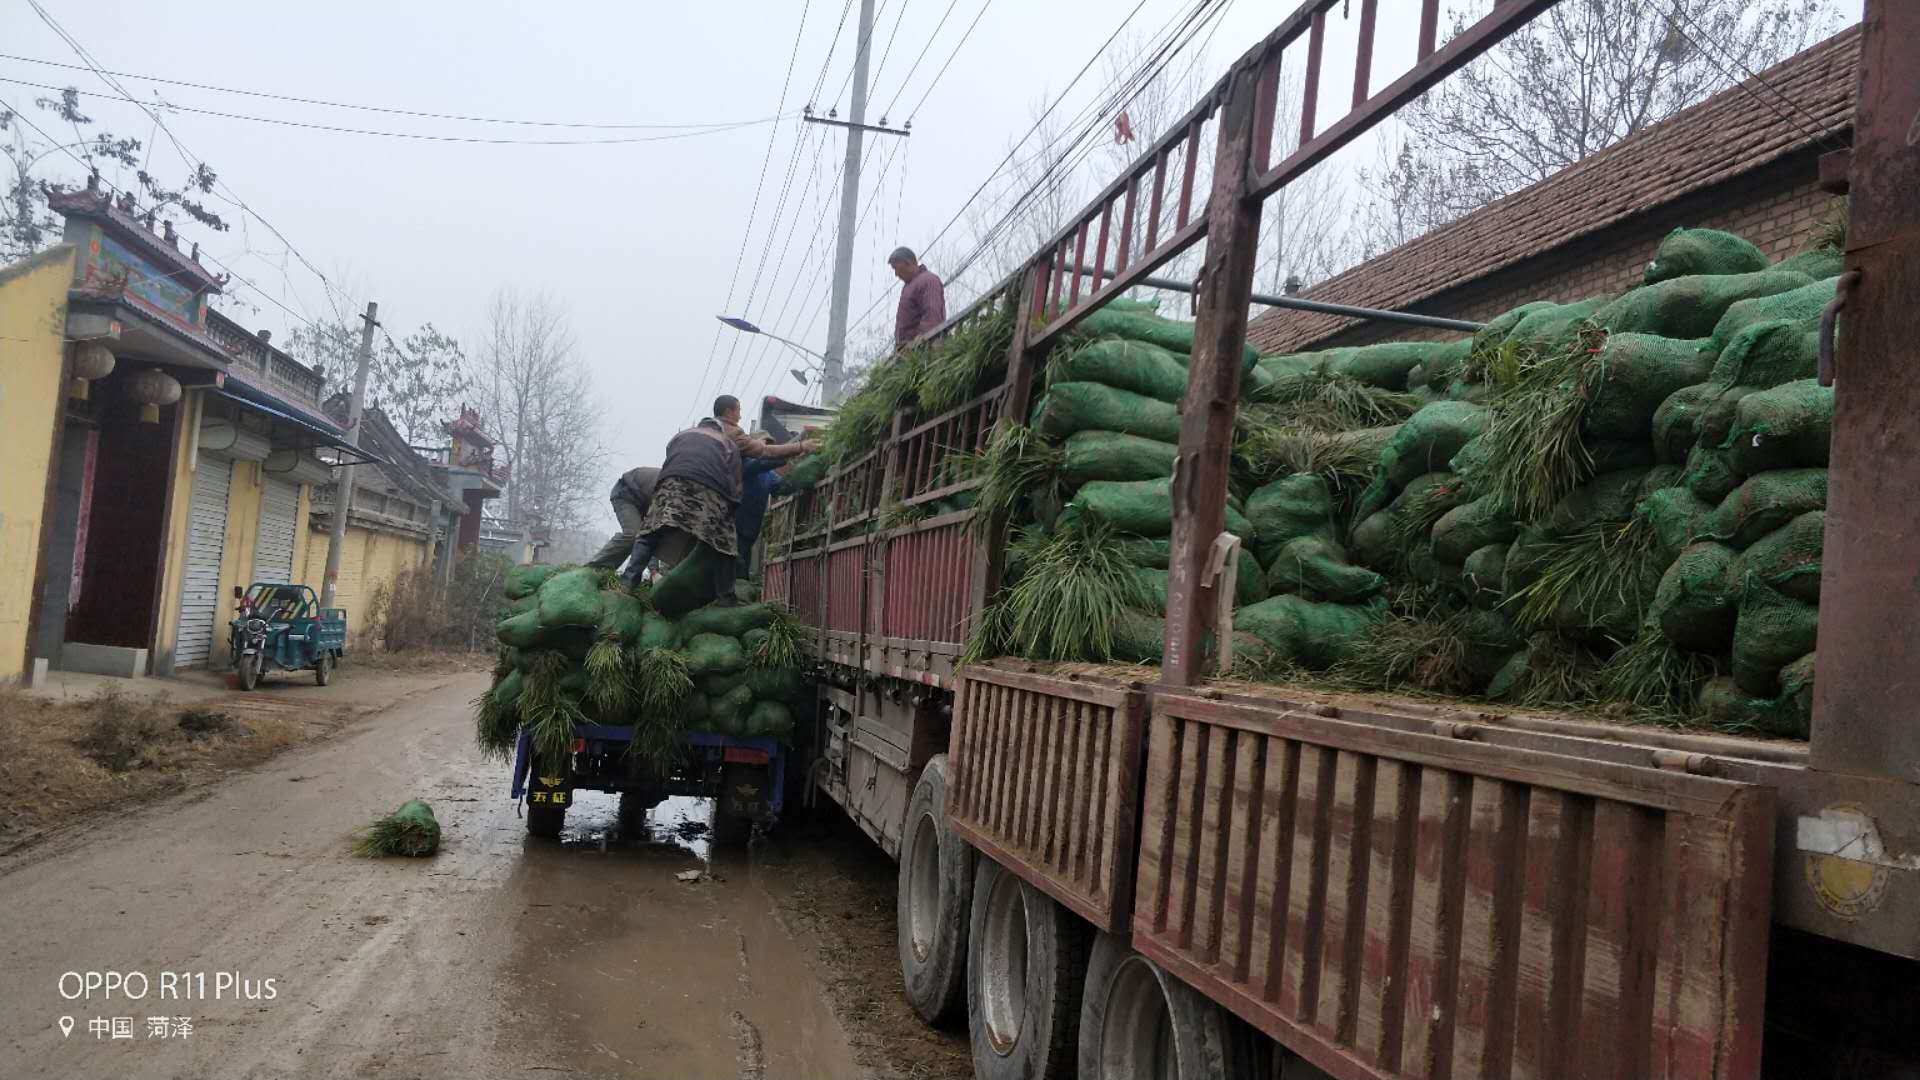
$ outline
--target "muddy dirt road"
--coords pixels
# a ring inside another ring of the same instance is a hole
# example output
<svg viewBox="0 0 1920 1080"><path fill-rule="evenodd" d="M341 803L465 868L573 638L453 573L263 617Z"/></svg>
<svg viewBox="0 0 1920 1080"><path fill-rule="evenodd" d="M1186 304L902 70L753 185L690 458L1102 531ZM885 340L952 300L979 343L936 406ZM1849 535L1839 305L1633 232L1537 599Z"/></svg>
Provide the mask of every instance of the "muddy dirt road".
<svg viewBox="0 0 1920 1080"><path fill-rule="evenodd" d="M0 952L8 959L0 990L0 1077L717 1077L858 1077L891 1070L859 1065L821 982L819 934L776 909L796 889L792 863L776 854L707 851L700 803L669 801L648 820L648 836L603 850L597 839L615 824L613 801L584 795L562 844L530 842L503 789L506 766L481 761L472 749L468 701L485 683L470 675L362 722L346 734L198 792L15 854L0 863ZM349 835L371 817L415 795L432 802L444 827L444 850L433 860L358 860L347 853ZM80 996L87 971L145 975L144 998ZM694 884L677 879L689 869L708 872Z"/></svg>

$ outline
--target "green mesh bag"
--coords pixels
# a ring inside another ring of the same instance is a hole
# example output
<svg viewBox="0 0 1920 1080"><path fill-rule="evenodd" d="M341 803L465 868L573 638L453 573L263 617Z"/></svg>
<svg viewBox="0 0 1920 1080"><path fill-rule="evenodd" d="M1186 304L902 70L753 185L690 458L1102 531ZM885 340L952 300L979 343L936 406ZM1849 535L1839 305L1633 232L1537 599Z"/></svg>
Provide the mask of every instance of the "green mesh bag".
<svg viewBox="0 0 1920 1080"><path fill-rule="evenodd" d="M1234 606L1239 607L1265 599L1268 594L1265 576L1252 554L1243 546L1239 551L1236 563L1235 594ZM1165 568L1134 567L1134 577L1139 589L1139 595L1147 609L1163 617L1167 609L1169 573Z"/></svg>
<svg viewBox="0 0 1920 1080"><path fill-rule="evenodd" d="M1458 475L1466 491L1477 497L1487 492L1491 476L1489 463L1490 445L1483 435L1469 440L1448 462L1448 469Z"/></svg>
<svg viewBox="0 0 1920 1080"><path fill-rule="evenodd" d="M1505 575L1505 564L1510 544L1497 542L1470 553L1461 564L1460 587L1465 599L1476 607L1486 609L1497 608L1505 597L1501 585Z"/></svg>
<svg viewBox="0 0 1920 1080"><path fill-rule="evenodd" d="M1119 313L1148 314L1158 314L1159 303L1158 299L1137 299L1125 297L1116 297L1101 304L1101 310Z"/></svg>
<svg viewBox="0 0 1920 1080"><path fill-rule="evenodd" d="M740 672L747 667L747 659L739 639L717 634L698 634L690 638L685 650L690 674L699 677Z"/></svg>
<svg viewBox="0 0 1920 1080"><path fill-rule="evenodd" d="M769 631L764 628L754 628L746 631L740 635L744 651L750 659L765 643L770 637Z"/></svg>
<svg viewBox="0 0 1920 1080"><path fill-rule="evenodd" d="M1570 338L1580 323L1591 318L1607 305L1607 298L1602 295L1566 304L1552 305L1531 311L1518 321L1505 340L1506 344L1538 350L1549 348Z"/></svg>
<svg viewBox="0 0 1920 1080"><path fill-rule="evenodd" d="M1327 372L1340 357L1352 351L1351 349L1335 349L1323 351L1278 355L1262 358L1256 366L1276 381L1289 377L1319 375Z"/></svg>
<svg viewBox="0 0 1920 1080"><path fill-rule="evenodd" d="M1495 495L1486 495L1455 507L1439 518L1430 531L1435 557L1449 563L1462 563L1473 552L1491 545L1503 546L1516 537L1520 528L1505 500Z"/></svg>
<svg viewBox="0 0 1920 1080"><path fill-rule="evenodd" d="M1490 351L1498 348L1526 316L1561 306L1550 301L1534 301L1504 312L1490 320L1468 340L1469 354Z"/></svg>
<svg viewBox="0 0 1920 1080"><path fill-rule="evenodd" d="M1689 455L1684 469L1682 483L1699 498L1710 505L1717 505L1736 489L1742 481L1734 473L1729 452L1722 450L1697 446Z"/></svg>
<svg viewBox="0 0 1920 1080"><path fill-rule="evenodd" d="M1709 384L1698 384L1677 389L1661 403L1652 418L1652 443L1656 460L1663 463L1683 463L1698 441L1698 429L1701 418L1719 391Z"/></svg>
<svg viewBox="0 0 1920 1080"><path fill-rule="evenodd" d="M1709 351L1716 355L1724 351L1739 333L1760 323L1782 320L1794 321L1817 320L1836 292L1837 281L1817 280L1793 289L1767 296L1738 301L1730 306L1715 325L1709 339ZM1792 269L1784 266L1775 269Z"/></svg>
<svg viewBox="0 0 1920 1080"><path fill-rule="evenodd" d="M1383 509L1360 520L1351 530L1348 546L1349 556L1356 564L1378 570L1389 570L1395 565L1397 558L1394 533L1394 516L1390 509Z"/></svg>
<svg viewBox="0 0 1920 1080"><path fill-rule="evenodd" d="M536 594L530 594L508 602L500 611L499 618L503 619L509 616L537 609L538 605L538 599Z"/></svg>
<svg viewBox="0 0 1920 1080"><path fill-rule="evenodd" d="M744 737L785 739L791 736L794 724L792 712L786 704L771 700L758 700L746 714L741 732Z"/></svg>
<svg viewBox="0 0 1920 1080"><path fill-rule="evenodd" d="M1193 323L1165 319L1153 314L1112 310L1110 305L1087 316L1078 326L1081 331L1093 337L1113 337L1145 342L1174 352L1191 355L1193 348L1195 327ZM1252 367L1259 359L1258 351L1248 343L1244 348L1244 367Z"/></svg>
<svg viewBox="0 0 1920 1080"><path fill-rule="evenodd" d="M779 488L782 493L789 493L810 490L828 475L832 466L831 456L821 453L799 456L781 478Z"/></svg>
<svg viewBox="0 0 1920 1080"><path fill-rule="evenodd" d="M1644 284L1651 285L1676 278L1694 275L1737 275L1764 270L1768 267L1768 259L1755 245L1736 235L1719 230L1677 228L1663 239L1643 274Z"/></svg>
<svg viewBox="0 0 1920 1080"><path fill-rule="evenodd" d="M796 702L803 700L808 687L800 672L786 668L750 667L738 677L743 685L751 689L756 699Z"/></svg>
<svg viewBox="0 0 1920 1080"><path fill-rule="evenodd" d="M1810 604L1817 604L1819 598L1824 535L1824 512L1816 510L1799 515L1787 524L1758 539L1740 555L1735 568L1737 578L1743 581L1751 579L1762 582L1788 597Z"/></svg>
<svg viewBox="0 0 1920 1080"><path fill-rule="evenodd" d="M1176 444L1111 431L1081 431L1066 439L1061 475L1065 487L1071 491L1092 480L1129 481L1148 480L1171 476L1178 449Z"/></svg>
<svg viewBox="0 0 1920 1080"><path fill-rule="evenodd" d="M1804 740L1809 735L1811 715L1811 673L1802 687L1774 698L1756 697L1743 692L1732 677L1722 677L1709 681L1700 692L1700 708L1714 728L1738 734L1756 734ZM1784 670L1781 681L1785 683Z"/></svg>
<svg viewBox="0 0 1920 1080"><path fill-rule="evenodd" d="M714 733L738 737L747 735L745 729L754 701L752 689L741 684L723 696L707 698L706 728Z"/></svg>
<svg viewBox="0 0 1920 1080"><path fill-rule="evenodd" d="M1696 423L1696 446L1719 448L1725 444L1737 418L1739 401L1756 392L1757 388L1736 386L1725 388L1716 388L1716 393L1707 397L1705 406Z"/></svg>
<svg viewBox="0 0 1920 1080"><path fill-rule="evenodd" d="M1456 378L1447 387L1443 400L1480 405L1492 398L1492 387L1484 383L1476 383Z"/></svg>
<svg viewBox="0 0 1920 1080"><path fill-rule="evenodd" d="M732 637L740 637L753 630L765 628L773 622L776 613L773 606L764 603L728 606L706 606L685 615L681 621L681 633L688 637L703 634L714 634Z"/></svg>
<svg viewBox="0 0 1920 1080"><path fill-rule="evenodd" d="M1453 342L1428 345L1424 360L1408 373L1407 382L1409 391L1427 387L1442 395L1464 366L1473 349L1473 339L1461 339Z"/></svg>
<svg viewBox="0 0 1920 1080"><path fill-rule="evenodd" d="M550 629L564 627L591 627L599 624L603 612L597 572L583 567L576 567L554 574L539 589L538 617L542 626Z"/></svg>
<svg viewBox="0 0 1920 1080"><path fill-rule="evenodd" d="M1790 469L1758 474L1741 484L1717 506L1705 524L1705 535L1738 548L1744 548L1808 511L1824 509L1827 495L1827 469Z"/></svg>
<svg viewBox="0 0 1920 1080"><path fill-rule="evenodd" d="M745 684L745 672L709 675L700 680L700 689L709 698L725 696L736 688Z"/></svg>
<svg viewBox="0 0 1920 1080"><path fill-rule="evenodd" d="M685 558L661 575L651 593L651 601L656 611L670 619L676 619L713 600L711 566L724 557L706 543L695 543Z"/></svg>
<svg viewBox="0 0 1920 1080"><path fill-rule="evenodd" d="M1048 370L1053 382L1090 382L1128 391L1168 403L1178 403L1184 395L1187 382L1187 367L1183 360L1167 350L1144 342L1112 338L1097 341L1073 351Z"/></svg>
<svg viewBox="0 0 1920 1080"><path fill-rule="evenodd" d="M1407 389L1409 372L1424 361L1437 347L1423 342L1390 342L1352 349L1329 364L1330 371L1382 389L1398 391Z"/></svg>
<svg viewBox="0 0 1920 1080"><path fill-rule="evenodd" d="M601 591L602 611L599 626L601 635L618 641L623 644L632 644L639 640L645 628L645 619L649 613L644 603L624 590L610 589Z"/></svg>
<svg viewBox="0 0 1920 1080"><path fill-rule="evenodd" d="M1170 565L1171 543L1170 538L1147 539L1143 538L1131 538L1121 542L1130 562L1137 566L1165 570Z"/></svg>
<svg viewBox="0 0 1920 1080"><path fill-rule="evenodd" d="M1384 604L1351 605L1323 603L1292 595L1281 595L1240 609L1234 613L1234 629L1254 635L1278 656L1315 670L1325 670L1349 656L1352 648L1385 611Z"/></svg>
<svg viewBox="0 0 1920 1080"><path fill-rule="evenodd" d="M1405 554L1404 565L1404 574L1423 584L1464 594L1463 571L1461 565L1440 560L1434 555L1432 545L1429 541L1421 541L1408 548Z"/></svg>
<svg viewBox="0 0 1920 1080"><path fill-rule="evenodd" d="M1724 545L1705 541L1684 548L1664 572L1648 611L1648 618L1657 624L1666 638L1680 649L1713 655L1726 652L1732 640L1738 596L1737 580L1733 571L1736 553Z"/></svg>
<svg viewBox="0 0 1920 1080"><path fill-rule="evenodd" d="M1741 689L1754 696L1769 697L1778 693L1777 674L1780 668L1814 649L1819 616L1815 606L1790 597L1749 576L1741 585L1742 589L1732 648L1733 674Z"/></svg>
<svg viewBox="0 0 1920 1080"><path fill-rule="evenodd" d="M642 650L656 648L673 648L680 642L680 634L678 626L672 621L656 612L648 612L643 618L639 635L635 645Z"/></svg>
<svg viewBox="0 0 1920 1080"><path fill-rule="evenodd" d="M1385 586L1385 580L1380 574L1351 564L1344 550L1330 539L1318 536L1302 536L1286 543L1280 550L1268 574L1267 586L1274 595L1292 594L1329 602L1348 604L1363 602L1379 594Z"/></svg>
<svg viewBox="0 0 1920 1080"><path fill-rule="evenodd" d="M1811 320L1773 320L1754 324L1734 335L1715 363L1709 381L1716 387L1744 386L1759 389L1770 388L1788 382L1815 377L1817 372L1818 344L1817 323Z"/></svg>
<svg viewBox="0 0 1920 1080"><path fill-rule="evenodd" d="M1540 523L1549 537L1566 537L1598 525L1625 522L1632 517L1651 472L1650 466L1611 471L1597 476L1575 488L1557 503Z"/></svg>
<svg viewBox="0 0 1920 1080"><path fill-rule="evenodd" d="M1825 279L1830 280L1844 272L1845 253L1838 248L1817 247L1776 263L1774 269L1805 273L1819 282Z"/></svg>
<svg viewBox="0 0 1920 1080"><path fill-rule="evenodd" d="M1644 440L1657 411L1665 400L1678 390L1706 381L1712 362L1698 351L1700 343L1635 333L1610 334L1599 352L1600 376L1582 417L1582 433L1593 439Z"/></svg>
<svg viewBox="0 0 1920 1080"><path fill-rule="evenodd" d="M1381 454L1377 472L1395 492L1417 476L1443 468L1472 440L1486 430L1489 416L1483 407L1463 402L1443 401L1426 406L1399 426Z"/></svg>
<svg viewBox="0 0 1920 1080"><path fill-rule="evenodd" d="M1734 470L1744 477L1770 470L1817 466L1824 467L1828 463L1835 390L1819 386L1816 379L1805 379L1750 394L1740 400L1728 439L1720 445L1731 452Z"/></svg>
<svg viewBox="0 0 1920 1080"><path fill-rule="evenodd" d="M1090 519L1108 524L1117 532L1152 538L1171 536L1173 517L1171 489L1172 483L1170 479L1126 482L1112 481L1096 481L1085 484L1076 493L1062 520ZM1255 540L1256 533L1251 523L1229 505L1226 510L1226 529L1246 541Z"/></svg>
<svg viewBox="0 0 1920 1080"><path fill-rule="evenodd" d="M1050 386L1037 405L1032 426L1052 438L1063 438L1084 431L1120 432L1168 443L1179 442L1180 420L1176 405L1098 383L1086 382L1059 382Z"/></svg>
<svg viewBox="0 0 1920 1080"><path fill-rule="evenodd" d="M520 649L526 649L540 646L546 638L545 628L540 624L538 610L528 610L499 621L496 628L498 641L503 645Z"/></svg>
<svg viewBox="0 0 1920 1080"><path fill-rule="evenodd" d="M563 568L556 565L516 565L505 573L503 588L504 594L508 600L517 600L534 595L545 582Z"/></svg>
<svg viewBox="0 0 1920 1080"><path fill-rule="evenodd" d="M1696 275L1676 277L1630 291L1593 315L1595 323L1614 333L1643 333L1678 339L1707 338L1730 307L1737 301L1780 294L1812 283L1805 274L1764 270L1758 272L1723 275Z"/></svg>
<svg viewBox="0 0 1920 1080"><path fill-rule="evenodd" d="M1663 559L1671 560L1708 530L1708 523L1715 508L1700 499L1684 486L1671 486L1657 489L1647 494L1636 510L1652 529Z"/></svg>
<svg viewBox="0 0 1920 1080"><path fill-rule="evenodd" d="M497 708L505 710L514 708L524 688L524 675L518 669L511 671L494 686L490 692Z"/></svg>
<svg viewBox="0 0 1920 1080"><path fill-rule="evenodd" d="M1264 565L1271 565L1282 545L1298 537L1314 535L1331 538L1334 532L1332 496L1325 480L1320 474L1302 474L1284 477L1256 490L1248 497L1246 513L1259 538L1259 554Z"/></svg>

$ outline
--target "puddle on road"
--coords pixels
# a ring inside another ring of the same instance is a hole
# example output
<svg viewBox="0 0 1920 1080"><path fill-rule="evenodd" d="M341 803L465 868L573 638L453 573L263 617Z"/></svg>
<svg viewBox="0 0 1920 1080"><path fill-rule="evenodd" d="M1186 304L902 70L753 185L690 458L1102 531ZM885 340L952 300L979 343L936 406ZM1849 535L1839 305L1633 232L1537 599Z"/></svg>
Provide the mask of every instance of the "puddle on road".
<svg viewBox="0 0 1920 1080"><path fill-rule="evenodd" d="M681 796L669 797L637 819L630 829L623 830L620 809L621 797L610 793L579 791L568 814L560 838L561 849L607 850L617 846L669 848L684 852L704 862L710 859L714 803L713 799Z"/></svg>

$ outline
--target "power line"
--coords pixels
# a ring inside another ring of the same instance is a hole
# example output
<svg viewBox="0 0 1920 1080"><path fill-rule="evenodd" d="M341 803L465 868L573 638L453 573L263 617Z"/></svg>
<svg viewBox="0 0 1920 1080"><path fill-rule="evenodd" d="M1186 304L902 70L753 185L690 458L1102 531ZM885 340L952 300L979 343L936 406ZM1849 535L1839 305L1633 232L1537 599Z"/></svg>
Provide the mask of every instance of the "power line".
<svg viewBox="0 0 1920 1080"><path fill-rule="evenodd" d="M824 59L809 96L809 104L817 104L822 89L829 70L833 56L837 50L837 44L840 34L851 11L853 0L845 0L842 12L836 26L826 58Z"/></svg>
<svg viewBox="0 0 1920 1080"><path fill-rule="evenodd" d="M856 46L856 59L860 51L868 48L874 30L884 16L889 0L882 0L872 23L867 26L865 34L861 36ZM856 64L851 64L841 86L832 100L836 103L846 92L851 83ZM870 88L874 80L870 78L868 84Z"/></svg>
<svg viewBox="0 0 1920 1080"><path fill-rule="evenodd" d="M221 86L149 75L100 69L109 75L159 84L294 103L409 117L516 126L605 130L637 130L724 127L740 123L757 123L765 121L723 121L719 122L631 123L530 120L480 116L341 102L331 100ZM0 53L0 59L78 71L94 71L86 66L38 58Z"/></svg>
<svg viewBox="0 0 1920 1080"><path fill-rule="evenodd" d="M958 0L951 0L937 24L898 88L883 114L890 115L902 94L914 75L957 5Z"/></svg>
<svg viewBox="0 0 1920 1080"><path fill-rule="evenodd" d="M563 146L620 145L676 140L721 133L777 122L795 114L787 113L754 120L734 122L696 130L683 130L665 134L585 139L541 139L495 138L418 133L359 128L238 113L177 104L163 101L158 108L221 118L335 133L442 143L490 145ZM57 92L70 91L78 96L124 101L144 107L144 103L126 94L106 95L0 76L0 82Z"/></svg>
<svg viewBox="0 0 1920 1080"><path fill-rule="evenodd" d="M1749 96L1825 149L1835 149L1818 129L1819 120L1750 68L1730 49L1720 45L1681 12L1677 6L1670 12L1662 15L1672 30L1688 40L1697 49L1707 56L1711 65L1723 76ZM1729 60L1751 79L1816 126L1812 131L1749 87L1745 81L1737 78L1717 61L1720 56ZM1699 37L1686 33L1675 20L1676 16L1686 21Z"/></svg>
<svg viewBox="0 0 1920 1080"><path fill-rule="evenodd" d="M988 9L994 0L984 0L980 9L945 62L929 84L927 89L909 113L909 123L930 95L966 43Z"/></svg>
<svg viewBox="0 0 1920 1080"><path fill-rule="evenodd" d="M877 85L881 76L884 71L904 19L907 7L912 0L903 0L901 7L896 16L896 21L879 62L868 85Z"/></svg>

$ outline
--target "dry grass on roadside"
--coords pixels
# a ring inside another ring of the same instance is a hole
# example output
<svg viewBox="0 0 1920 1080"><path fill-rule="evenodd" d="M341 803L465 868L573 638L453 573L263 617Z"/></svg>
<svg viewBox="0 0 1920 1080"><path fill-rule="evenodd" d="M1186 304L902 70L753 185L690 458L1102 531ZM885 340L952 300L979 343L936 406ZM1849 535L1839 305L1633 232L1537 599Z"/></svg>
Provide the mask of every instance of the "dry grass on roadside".
<svg viewBox="0 0 1920 1080"><path fill-rule="evenodd" d="M306 737L306 726L295 720L271 716L234 717L207 705L185 706L114 690L67 702L37 698L13 687L0 687L0 786L10 794L0 806L0 841L121 800L145 798L178 790L195 771L242 766L256 762Z"/></svg>
<svg viewBox="0 0 1920 1080"><path fill-rule="evenodd" d="M471 652L430 649L409 649L389 652L373 649L350 650L338 673L349 678L354 671L375 672L399 672L426 675L459 673L492 670L495 658L491 651L485 650Z"/></svg>

